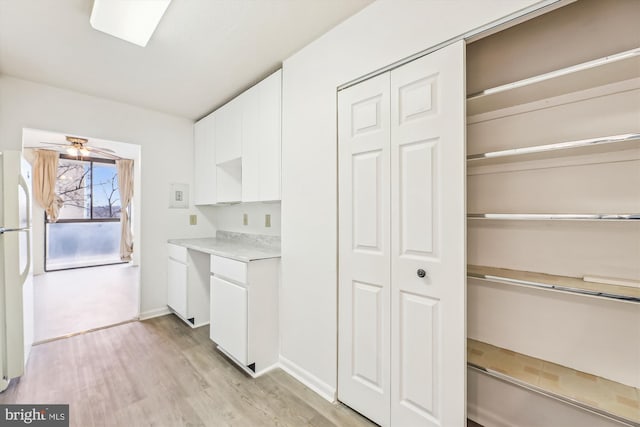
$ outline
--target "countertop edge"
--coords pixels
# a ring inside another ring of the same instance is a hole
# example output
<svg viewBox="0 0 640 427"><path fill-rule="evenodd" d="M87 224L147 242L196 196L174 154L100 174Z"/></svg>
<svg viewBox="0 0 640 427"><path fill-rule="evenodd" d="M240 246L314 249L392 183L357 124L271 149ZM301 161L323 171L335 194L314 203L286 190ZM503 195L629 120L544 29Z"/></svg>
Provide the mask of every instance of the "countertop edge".
<svg viewBox="0 0 640 427"><path fill-rule="evenodd" d="M256 252L266 252L273 251L273 253L267 253L245 256L222 249L218 249L211 247L204 246L189 242L184 241L192 239L168 239L166 243L184 247L188 249L193 250L211 255L219 256L243 262L249 262L269 259L282 258L279 249L271 249L258 247L253 247L248 244L246 246L249 251L254 248L255 248Z"/></svg>

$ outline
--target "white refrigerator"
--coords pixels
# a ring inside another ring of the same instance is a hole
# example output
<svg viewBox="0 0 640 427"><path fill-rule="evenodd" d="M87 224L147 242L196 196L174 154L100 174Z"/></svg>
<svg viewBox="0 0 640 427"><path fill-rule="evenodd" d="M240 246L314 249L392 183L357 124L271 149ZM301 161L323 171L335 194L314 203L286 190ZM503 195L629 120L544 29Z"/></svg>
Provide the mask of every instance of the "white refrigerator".
<svg viewBox="0 0 640 427"><path fill-rule="evenodd" d="M0 155L0 375L0 392L7 388L11 379L22 376L33 343L34 329L34 309L31 240L31 167L19 151L2 151Z"/></svg>

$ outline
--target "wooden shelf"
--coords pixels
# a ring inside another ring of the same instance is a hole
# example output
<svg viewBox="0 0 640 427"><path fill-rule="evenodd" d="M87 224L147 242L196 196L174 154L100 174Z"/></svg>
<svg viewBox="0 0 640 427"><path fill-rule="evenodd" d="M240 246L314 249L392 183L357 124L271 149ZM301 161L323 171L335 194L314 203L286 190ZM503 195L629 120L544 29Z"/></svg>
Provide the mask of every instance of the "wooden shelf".
<svg viewBox="0 0 640 427"><path fill-rule="evenodd" d="M640 390L636 388L529 356L471 339L467 339L467 362L469 367L505 381L605 416L636 425L640 422Z"/></svg>
<svg viewBox="0 0 640 427"><path fill-rule="evenodd" d="M467 215L467 219L502 220L533 221L584 221L636 221L640 220L640 214L563 214L555 213L551 214L547 213L543 214L523 213L472 213Z"/></svg>
<svg viewBox="0 0 640 427"><path fill-rule="evenodd" d="M640 134L636 133L625 134L601 137L596 138L572 141L504 150L468 155L467 158L468 163L488 165L489 164L497 164L516 161L522 161L541 160L553 158L563 155L572 155L591 154L640 148Z"/></svg>
<svg viewBox="0 0 640 427"><path fill-rule="evenodd" d="M631 50L547 73L485 90L476 94L469 95L467 99L467 115L471 116L552 97L608 84L640 77L640 47Z"/></svg>
<svg viewBox="0 0 640 427"><path fill-rule="evenodd" d="M579 278L554 275L483 266L467 265L467 277L476 279L521 286L534 287L592 296L636 303L640 303L640 287L634 287L587 281Z"/></svg>

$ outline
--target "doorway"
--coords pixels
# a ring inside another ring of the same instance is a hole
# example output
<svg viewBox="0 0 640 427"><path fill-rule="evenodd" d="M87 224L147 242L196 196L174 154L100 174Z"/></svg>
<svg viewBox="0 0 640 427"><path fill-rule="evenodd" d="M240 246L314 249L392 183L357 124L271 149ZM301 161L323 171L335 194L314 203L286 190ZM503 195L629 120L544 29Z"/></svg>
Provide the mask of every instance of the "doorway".
<svg viewBox="0 0 640 427"><path fill-rule="evenodd" d="M88 137L74 139L85 140L90 150L82 151L69 148L69 134L31 129L23 129L23 153L33 166L36 150L48 150L59 153L55 192L62 204L56 221L51 220L34 197L33 204L33 225L34 304L35 342L47 341L134 320L139 316L140 275L139 271L141 178L140 173L140 145L111 141ZM133 199L127 209L136 246L131 260L124 262L120 260L121 207L118 177L115 159L133 159Z"/></svg>

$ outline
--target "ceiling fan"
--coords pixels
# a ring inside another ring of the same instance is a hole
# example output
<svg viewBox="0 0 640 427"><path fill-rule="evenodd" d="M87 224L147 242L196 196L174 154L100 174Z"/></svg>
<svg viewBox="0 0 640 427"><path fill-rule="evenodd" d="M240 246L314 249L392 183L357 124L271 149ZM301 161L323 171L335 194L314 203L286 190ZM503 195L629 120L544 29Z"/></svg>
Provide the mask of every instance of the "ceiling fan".
<svg viewBox="0 0 640 427"><path fill-rule="evenodd" d="M102 156L113 159L118 159L121 158L115 155L115 151L107 148L99 147L101 148L88 145L88 139L79 137L69 136L64 137L68 143L59 143L42 141L41 144L51 145L61 147L57 150L62 152L62 151L71 156L77 157L92 156L94 153L98 155L97 157ZM38 147L29 147L33 149Z"/></svg>

